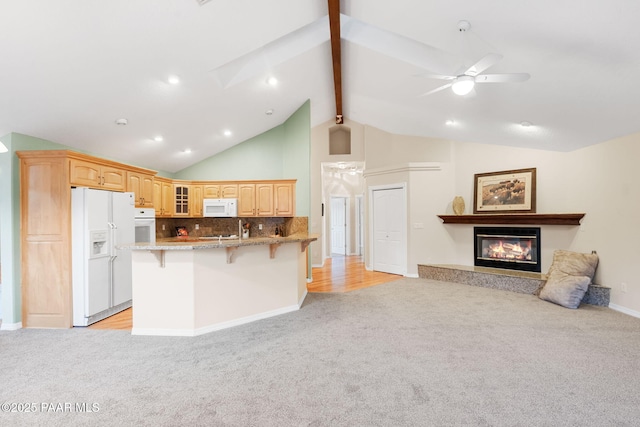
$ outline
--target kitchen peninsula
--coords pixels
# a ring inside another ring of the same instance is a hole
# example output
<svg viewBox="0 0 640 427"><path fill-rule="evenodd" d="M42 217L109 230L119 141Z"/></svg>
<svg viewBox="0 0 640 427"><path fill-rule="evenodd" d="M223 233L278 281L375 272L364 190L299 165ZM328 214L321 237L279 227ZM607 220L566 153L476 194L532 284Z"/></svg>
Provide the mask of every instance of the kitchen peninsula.
<svg viewBox="0 0 640 427"><path fill-rule="evenodd" d="M154 243L143 243L127 246L132 252L133 280L133 335L194 336L297 310L301 307L307 292L306 288L307 246L319 236L301 233L283 237L256 237L245 239L206 238L166 239Z"/></svg>

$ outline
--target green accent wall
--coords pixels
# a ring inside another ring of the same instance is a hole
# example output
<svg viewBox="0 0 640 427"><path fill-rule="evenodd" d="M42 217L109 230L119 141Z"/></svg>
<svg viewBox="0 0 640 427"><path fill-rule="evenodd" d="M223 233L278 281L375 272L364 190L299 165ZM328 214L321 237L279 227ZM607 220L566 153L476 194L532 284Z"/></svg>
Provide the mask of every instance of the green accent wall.
<svg viewBox="0 0 640 427"><path fill-rule="evenodd" d="M291 177L297 179L296 188L296 216L309 216L310 210L310 195L311 191L310 182L310 150L311 138L310 131L311 127L310 110L310 100L301 106L284 124L284 135L282 155L283 163L283 172L284 178Z"/></svg>
<svg viewBox="0 0 640 427"><path fill-rule="evenodd" d="M172 178L190 180L251 180L274 179L296 179L296 216L308 216L310 211L310 100L306 102L282 124L268 131L234 146L218 154L205 159L174 174Z"/></svg>
<svg viewBox="0 0 640 427"><path fill-rule="evenodd" d="M243 180L276 179L282 178L282 142L284 138L284 126L281 125L234 146L216 155L207 158L174 174L174 179L199 180Z"/></svg>

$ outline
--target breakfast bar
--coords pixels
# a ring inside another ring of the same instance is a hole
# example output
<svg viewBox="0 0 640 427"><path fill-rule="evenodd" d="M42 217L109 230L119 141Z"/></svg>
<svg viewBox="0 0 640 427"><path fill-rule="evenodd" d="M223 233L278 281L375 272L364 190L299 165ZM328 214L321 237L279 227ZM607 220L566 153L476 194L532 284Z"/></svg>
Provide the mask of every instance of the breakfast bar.
<svg viewBox="0 0 640 427"><path fill-rule="evenodd" d="M301 307L307 293L306 284L307 259L306 248L312 241L317 240L317 235L300 234L283 237L260 237L244 239L203 238L175 238L153 243L141 243L127 246L132 252L133 288L133 335L194 336L297 310Z"/></svg>

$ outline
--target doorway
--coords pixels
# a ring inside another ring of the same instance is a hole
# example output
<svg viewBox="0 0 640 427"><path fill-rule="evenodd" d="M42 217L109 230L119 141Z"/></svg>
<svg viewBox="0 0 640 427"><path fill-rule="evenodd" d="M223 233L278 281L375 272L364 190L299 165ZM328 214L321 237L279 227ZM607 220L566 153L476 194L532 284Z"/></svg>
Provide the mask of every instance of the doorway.
<svg viewBox="0 0 640 427"><path fill-rule="evenodd" d="M347 255L347 235L348 237L347 220L348 216L347 213L348 205L346 197L333 197L332 195L330 205L331 209L330 213L331 217L331 255Z"/></svg>
<svg viewBox="0 0 640 427"><path fill-rule="evenodd" d="M406 188L405 184L390 186L370 187L370 210L371 238L370 246L372 257L372 270L405 275L407 262L406 247L407 242L406 231Z"/></svg>

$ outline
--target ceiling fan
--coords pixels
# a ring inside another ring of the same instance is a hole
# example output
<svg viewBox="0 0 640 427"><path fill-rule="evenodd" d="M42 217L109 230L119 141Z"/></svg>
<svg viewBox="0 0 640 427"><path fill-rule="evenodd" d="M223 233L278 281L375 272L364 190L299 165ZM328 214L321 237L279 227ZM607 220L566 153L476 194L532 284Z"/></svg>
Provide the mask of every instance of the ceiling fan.
<svg viewBox="0 0 640 427"><path fill-rule="evenodd" d="M492 83L515 82L523 82L529 79L530 75L527 73L486 74L481 73L498 62L504 57L502 55L494 53L489 53L461 74L457 75L424 75L424 77L450 81L450 82L426 93L421 96L429 95L451 87L454 93L461 96L470 93L473 89L476 83Z"/></svg>
<svg viewBox="0 0 640 427"><path fill-rule="evenodd" d="M451 87L454 93L461 96L469 94L473 89L476 83L492 83L515 82L523 82L529 79L530 75L526 73L490 74L482 74L482 72L499 62L504 56L494 53L489 53L482 58L459 75L424 75L425 77L450 81L450 83L446 84L424 94L422 96L429 95ZM462 34L471 29L471 24L467 21L463 20L458 22L458 29Z"/></svg>

